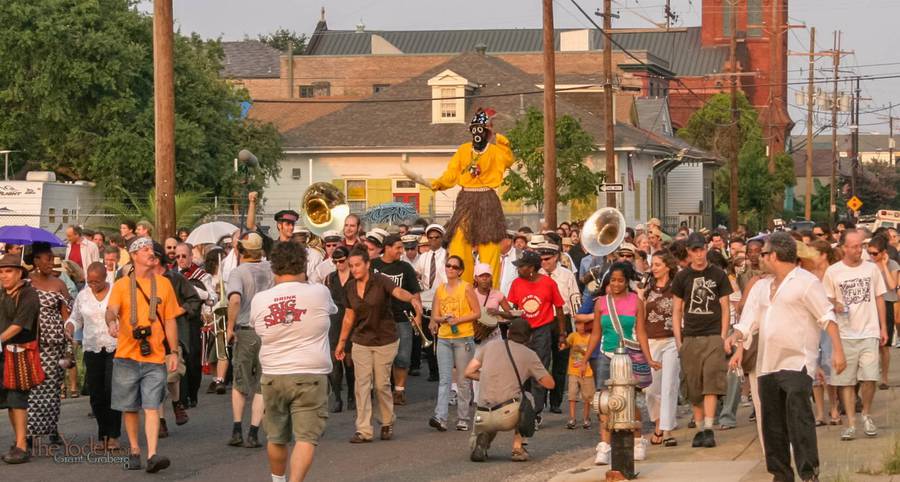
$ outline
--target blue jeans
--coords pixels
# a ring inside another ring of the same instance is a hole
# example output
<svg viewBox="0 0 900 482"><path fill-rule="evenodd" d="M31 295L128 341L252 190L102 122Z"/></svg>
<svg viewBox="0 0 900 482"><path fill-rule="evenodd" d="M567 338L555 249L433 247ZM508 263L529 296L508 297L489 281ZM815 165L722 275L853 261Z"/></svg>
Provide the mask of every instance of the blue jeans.
<svg viewBox="0 0 900 482"><path fill-rule="evenodd" d="M455 364L457 371L457 385L458 389L457 414L458 421L470 421L469 415L471 398L471 380L466 379L464 373L467 366L474 356L474 342L472 336L462 338L438 338L436 354L439 372L439 385L437 402L435 408L435 418L443 422L447 422L449 400L453 369Z"/></svg>
<svg viewBox="0 0 900 482"><path fill-rule="evenodd" d="M393 366L402 369L407 369L410 367L412 350L412 328L410 322L395 323L399 337L399 346L397 354L394 360Z"/></svg>

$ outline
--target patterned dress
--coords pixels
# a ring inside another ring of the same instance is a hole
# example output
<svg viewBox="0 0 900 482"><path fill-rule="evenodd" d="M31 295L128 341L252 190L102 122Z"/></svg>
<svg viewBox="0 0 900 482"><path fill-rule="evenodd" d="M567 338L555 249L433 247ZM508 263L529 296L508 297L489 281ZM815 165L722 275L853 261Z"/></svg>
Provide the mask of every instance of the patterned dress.
<svg viewBox="0 0 900 482"><path fill-rule="evenodd" d="M66 372L59 364L59 360L65 355L66 343L64 332L64 321L61 314L61 308L68 302L61 292L36 289L40 299L39 330L40 359L46 378L44 382L30 391L28 399L28 435L33 436L49 435L58 433L57 425L60 413L60 400L61 386Z"/></svg>

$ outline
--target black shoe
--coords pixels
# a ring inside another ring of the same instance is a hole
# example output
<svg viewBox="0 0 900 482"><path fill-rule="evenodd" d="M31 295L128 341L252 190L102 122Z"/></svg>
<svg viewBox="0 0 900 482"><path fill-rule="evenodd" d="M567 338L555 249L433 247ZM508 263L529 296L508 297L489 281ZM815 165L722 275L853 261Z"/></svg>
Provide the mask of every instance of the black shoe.
<svg viewBox="0 0 900 482"><path fill-rule="evenodd" d="M561 414L562 412L561 408L558 406L551 406L550 408L550 412L556 414Z"/></svg>
<svg viewBox="0 0 900 482"><path fill-rule="evenodd" d="M148 459L148 463L146 469L146 473L155 473L165 469L170 466L170 460L166 457L157 454Z"/></svg>
<svg viewBox="0 0 900 482"><path fill-rule="evenodd" d="M697 427L696 422L695 420L691 419L688 424L688 428L690 428L692 429Z"/></svg>
<svg viewBox="0 0 900 482"><path fill-rule="evenodd" d="M487 458L488 442L489 434L484 432L478 434L476 438L475 445L470 455L470 460L474 462L484 462Z"/></svg>
<svg viewBox="0 0 900 482"><path fill-rule="evenodd" d="M195 408L197 405L197 400L193 398L192 398L188 400L187 405L186 403L187 408Z"/></svg>
<svg viewBox="0 0 900 482"><path fill-rule="evenodd" d="M437 373L430 373L426 381L433 382L439 381L439 377Z"/></svg>
<svg viewBox="0 0 900 482"><path fill-rule="evenodd" d="M243 438L241 432L234 432L231 437L227 445L239 447L244 445L243 440Z"/></svg>
<svg viewBox="0 0 900 482"><path fill-rule="evenodd" d="M215 385L215 393L219 395L224 395L226 392L226 385L222 382L216 382Z"/></svg>
<svg viewBox="0 0 900 482"><path fill-rule="evenodd" d="M540 414L536 414L534 419L535 431L539 430L542 424L542 417Z"/></svg>
<svg viewBox="0 0 900 482"><path fill-rule="evenodd" d="M176 421L176 425L180 426L188 423L189 419L187 412L183 403L176 401L172 401L173 410L175 417Z"/></svg>
<svg viewBox="0 0 900 482"><path fill-rule="evenodd" d="M209 385L206 392L207 394L211 394L216 393L217 383L216 381L212 381Z"/></svg>
<svg viewBox="0 0 900 482"><path fill-rule="evenodd" d="M28 462L30 458L29 452L21 449L14 445L15 446L11 447L8 453L2 456L3 463L11 464L20 464Z"/></svg>
<svg viewBox="0 0 900 482"><path fill-rule="evenodd" d="M705 442L706 438L705 430L701 430L696 433L692 441L692 447L696 448L705 446Z"/></svg>
<svg viewBox="0 0 900 482"><path fill-rule="evenodd" d="M342 400L338 399L332 403L330 408L329 411L331 413L339 413L343 411L343 404Z"/></svg>
<svg viewBox="0 0 900 482"><path fill-rule="evenodd" d="M705 434L705 438L703 442L703 447L712 448L716 446L716 443L714 431L710 429L707 429L703 431Z"/></svg>
<svg viewBox="0 0 900 482"><path fill-rule="evenodd" d="M64 441L58 433L50 434L48 438L50 445L63 445Z"/></svg>
<svg viewBox="0 0 900 482"><path fill-rule="evenodd" d="M141 459L140 454L131 454L128 456L128 460L125 464L124 468L127 470L141 470Z"/></svg>
<svg viewBox="0 0 900 482"><path fill-rule="evenodd" d="M352 411L356 410L356 405L355 398L349 398L347 402L347 410Z"/></svg>
<svg viewBox="0 0 900 482"><path fill-rule="evenodd" d="M158 437L159 439L166 438L169 436L169 432L167 428L166 420L164 419L160 419L160 424L159 428Z"/></svg>
<svg viewBox="0 0 900 482"><path fill-rule="evenodd" d="M420 376L420 370L418 369L410 369L408 373L409 376Z"/></svg>
<svg viewBox="0 0 900 482"><path fill-rule="evenodd" d="M447 430L447 426L445 422L442 422L435 418L436 417L431 417L428 422L429 426L436 429L441 432L445 432Z"/></svg>
<svg viewBox="0 0 900 482"><path fill-rule="evenodd" d="M246 448L256 448L261 447L261 445L259 441L257 436L252 434L249 434L247 439L243 446Z"/></svg>

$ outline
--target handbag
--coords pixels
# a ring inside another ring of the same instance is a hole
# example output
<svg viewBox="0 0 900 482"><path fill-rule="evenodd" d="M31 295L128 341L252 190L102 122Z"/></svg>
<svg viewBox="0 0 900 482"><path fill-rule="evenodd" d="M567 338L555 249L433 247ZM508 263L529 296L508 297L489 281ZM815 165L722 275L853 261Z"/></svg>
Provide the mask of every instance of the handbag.
<svg viewBox="0 0 900 482"><path fill-rule="evenodd" d="M610 295L606 295L605 300L612 324L620 340L622 340L625 346L626 352L632 363L632 367L633 375L637 382L637 387L642 389L649 387L652 383L652 375L650 366L638 343L625 337L623 331L615 306L615 304Z"/></svg>
<svg viewBox="0 0 900 482"><path fill-rule="evenodd" d="M524 437L533 437L535 430L535 423L536 413L531 399L526 396L526 391L510 349L508 340L504 339L504 343L510 360L513 366L521 391L521 398L519 406L519 418L516 429L519 434Z"/></svg>
<svg viewBox="0 0 900 482"><path fill-rule="evenodd" d="M35 319L35 340L26 343L16 344L8 344L3 347L4 364L3 377L3 385L6 390L28 391L45 381L46 376L40 362L39 337L39 322ZM18 306L19 296L19 289L15 294L16 307Z"/></svg>

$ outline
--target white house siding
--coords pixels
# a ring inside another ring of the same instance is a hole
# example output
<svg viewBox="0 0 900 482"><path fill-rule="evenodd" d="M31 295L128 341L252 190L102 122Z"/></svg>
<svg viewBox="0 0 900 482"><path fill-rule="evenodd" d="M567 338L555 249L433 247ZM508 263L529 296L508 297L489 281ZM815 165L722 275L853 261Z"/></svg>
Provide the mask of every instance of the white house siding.
<svg viewBox="0 0 900 482"><path fill-rule="evenodd" d="M702 183L703 169L701 164L682 164L675 168L668 174L667 183L667 196L666 215L671 216L677 216L681 214L698 213L700 209L700 202L703 198L703 187Z"/></svg>

